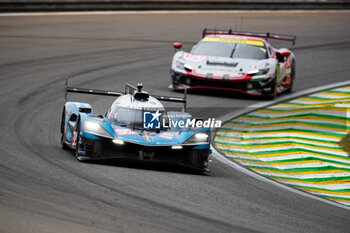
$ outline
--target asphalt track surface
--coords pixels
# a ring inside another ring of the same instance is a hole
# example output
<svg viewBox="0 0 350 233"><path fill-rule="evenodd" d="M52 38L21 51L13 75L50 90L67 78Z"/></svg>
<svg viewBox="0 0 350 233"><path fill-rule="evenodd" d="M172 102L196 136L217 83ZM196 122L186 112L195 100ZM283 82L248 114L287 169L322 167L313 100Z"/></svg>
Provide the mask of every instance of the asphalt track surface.
<svg viewBox="0 0 350 233"><path fill-rule="evenodd" d="M133 83L142 82L149 92L161 95L182 95L166 90L169 83L169 65L173 52L172 41L182 41L187 51L198 40L204 27L230 28L236 26L248 31L267 31L298 35L297 43L294 49L297 59L297 79L295 83L295 91L349 79L350 65L350 16L349 12L325 13L304 13L158 14L67 16L0 17L0 198L0 232L229 232L350 232L350 211L290 192L268 183L254 179L214 159L209 176L194 174L183 169L171 166L113 162L102 164L79 163L70 152L61 150L59 144L59 132L60 116L64 100L64 76L69 75L72 86L122 90L125 82ZM204 117L219 116L240 107L259 102L259 99L216 94L208 95L194 93L189 96L193 113ZM70 95L71 100L87 101L93 105L95 112L103 114L114 98ZM275 42L276 46L290 46L290 44Z"/></svg>

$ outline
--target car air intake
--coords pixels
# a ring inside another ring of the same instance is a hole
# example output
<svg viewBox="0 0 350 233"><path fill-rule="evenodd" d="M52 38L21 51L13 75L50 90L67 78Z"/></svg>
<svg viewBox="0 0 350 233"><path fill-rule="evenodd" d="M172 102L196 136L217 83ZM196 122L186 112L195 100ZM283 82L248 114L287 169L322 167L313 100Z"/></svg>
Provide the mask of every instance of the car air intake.
<svg viewBox="0 0 350 233"><path fill-rule="evenodd" d="M79 112L86 113L88 114L92 112L92 110L93 109L89 108L80 107L79 110Z"/></svg>
<svg viewBox="0 0 350 233"><path fill-rule="evenodd" d="M235 67L239 64L236 62L230 62L224 61L212 60L208 60L207 63L207 65L219 65L230 66Z"/></svg>

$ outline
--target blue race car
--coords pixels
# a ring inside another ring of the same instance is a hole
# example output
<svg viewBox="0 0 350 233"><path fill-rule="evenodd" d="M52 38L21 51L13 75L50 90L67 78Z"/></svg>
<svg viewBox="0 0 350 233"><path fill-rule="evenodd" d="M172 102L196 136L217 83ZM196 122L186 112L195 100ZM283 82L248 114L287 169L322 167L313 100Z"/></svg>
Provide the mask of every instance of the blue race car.
<svg viewBox="0 0 350 233"><path fill-rule="evenodd" d="M173 162L202 171L208 171L208 166L209 156L211 152L210 148L211 136L209 127L199 127L201 122L193 118L190 114L185 112L187 99L185 94L184 98L160 96L151 96L146 92L141 90L143 84L139 84L136 88L128 84L126 84L125 93L111 91L66 87L66 92L112 96L118 96L104 116L95 116L92 108L90 104L78 102L66 102L63 108L61 126L61 147L64 149L70 149L74 150L76 158L81 161L90 160L110 159L112 158L148 161ZM180 102L184 104L183 111L179 112L166 112L160 101Z"/></svg>

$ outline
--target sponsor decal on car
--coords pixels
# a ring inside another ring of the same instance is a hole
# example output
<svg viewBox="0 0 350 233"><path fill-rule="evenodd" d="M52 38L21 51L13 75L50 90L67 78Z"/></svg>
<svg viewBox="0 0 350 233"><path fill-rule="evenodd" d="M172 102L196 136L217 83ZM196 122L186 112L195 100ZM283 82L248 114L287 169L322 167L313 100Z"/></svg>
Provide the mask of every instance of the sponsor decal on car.
<svg viewBox="0 0 350 233"><path fill-rule="evenodd" d="M262 47L264 46L264 42L260 41L250 40L245 40L230 38L221 38L211 37L207 37L202 40L202 41L207 42L223 42L230 43L243 44L247 44L256 46L260 46Z"/></svg>
<svg viewBox="0 0 350 233"><path fill-rule="evenodd" d="M120 136L124 135L128 135L137 134L137 133L129 129L114 129L115 133Z"/></svg>
<svg viewBox="0 0 350 233"><path fill-rule="evenodd" d="M74 148L76 148L77 140L77 131L75 130L73 131L72 146Z"/></svg>
<svg viewBox="0 0 350 233"><path fill-rule="evenodd" d="M201 61L206 59L206 56L198 55L193 55L188 53L186 54L182 57L188 60L197 61Z"/></svg>
<svg viewBox="0 0 350 233"><path fill-rule="evenodd" d="M164 133L159 136L159 137L170 140L174 138L174 135L169 133Z"/></svg>

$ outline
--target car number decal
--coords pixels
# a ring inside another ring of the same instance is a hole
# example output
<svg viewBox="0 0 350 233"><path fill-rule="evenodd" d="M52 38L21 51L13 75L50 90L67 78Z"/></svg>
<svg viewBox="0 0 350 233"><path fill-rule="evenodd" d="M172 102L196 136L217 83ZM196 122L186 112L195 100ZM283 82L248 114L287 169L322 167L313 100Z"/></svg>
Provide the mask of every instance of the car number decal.
<svg viewBox="0 0 350 233"><path fill-rule="evenodd" d="M76 148L77 140L77 131L75 130L73 131L72 146L74 148Z"/></svg>

